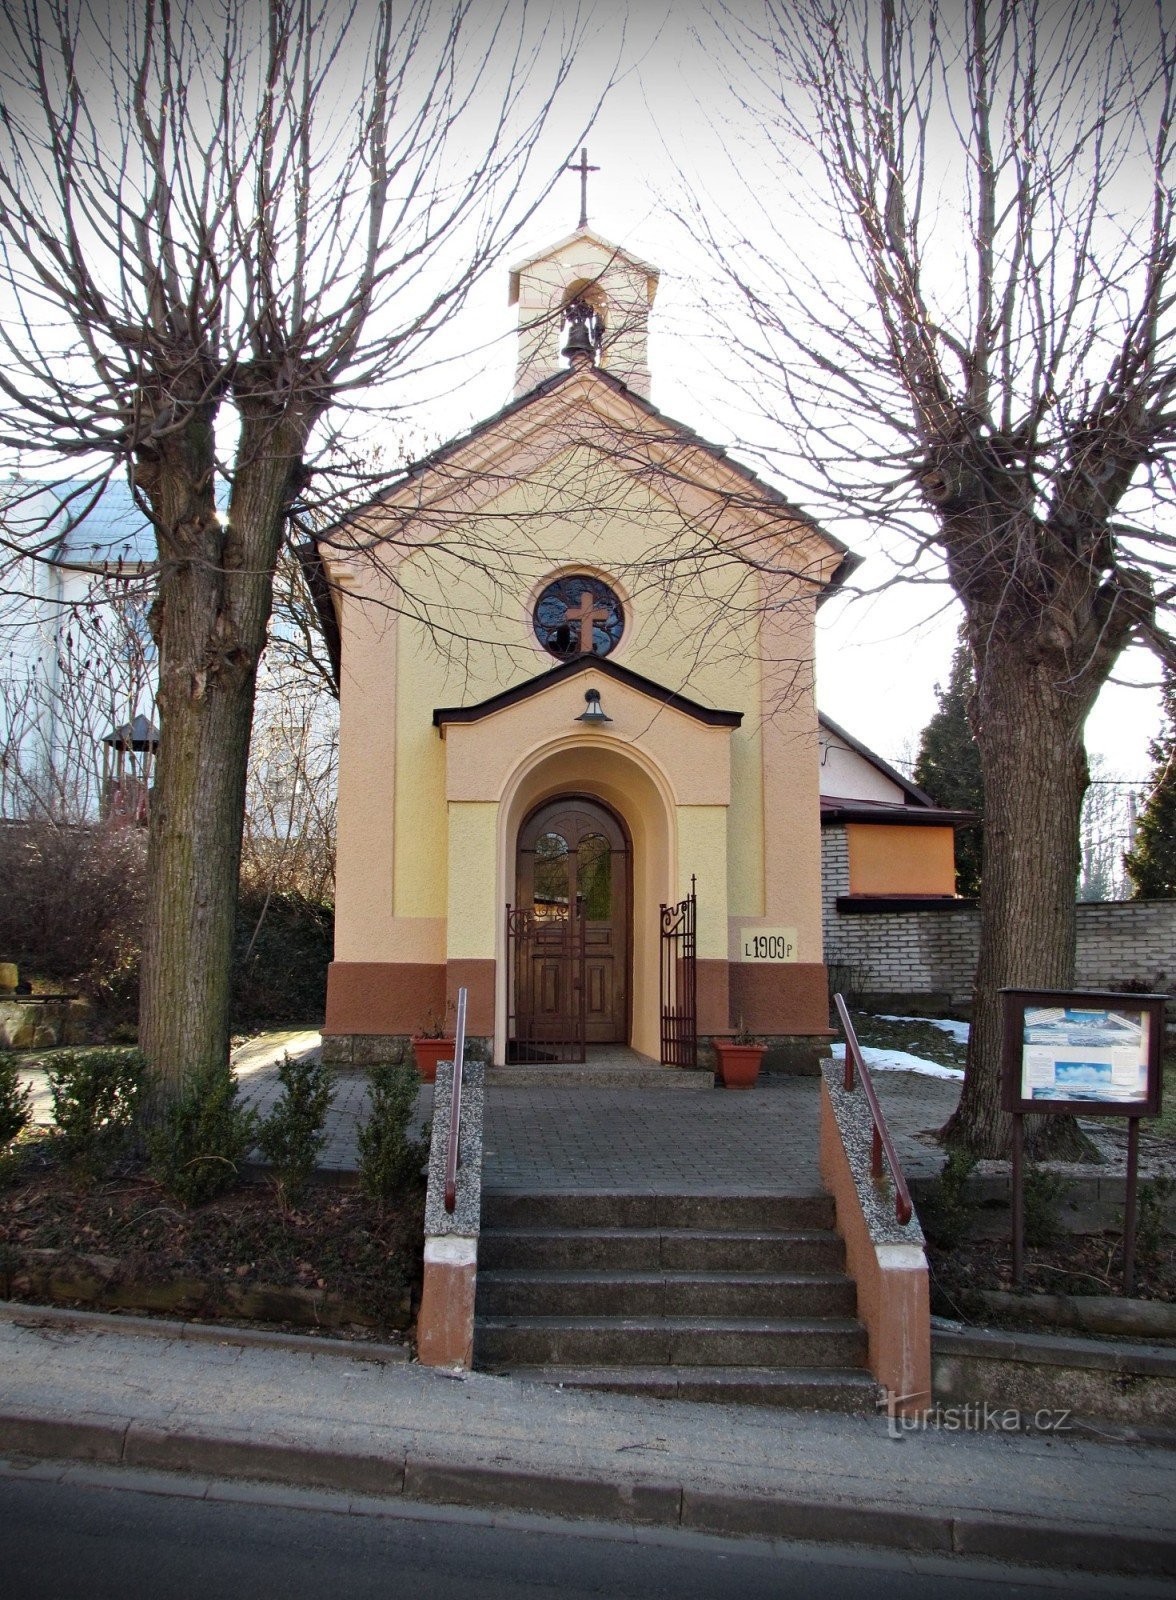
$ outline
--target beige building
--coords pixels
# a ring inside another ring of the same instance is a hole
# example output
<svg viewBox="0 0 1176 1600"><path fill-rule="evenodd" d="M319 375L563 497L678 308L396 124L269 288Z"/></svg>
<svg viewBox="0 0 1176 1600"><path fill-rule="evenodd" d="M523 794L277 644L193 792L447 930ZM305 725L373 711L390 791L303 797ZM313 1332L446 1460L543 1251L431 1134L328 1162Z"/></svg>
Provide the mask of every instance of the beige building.
<svg viewBox="0 0 1176 1600"><path fill-rule="evenodd" d="M397 479L330 547L321 549L342 650L336 945L324 1027L336 1052L370 1060L445 1015L459 985L470 990L470 1033L486 1039L493 1063L582 1059L594 1045L628 1045L653 1060L686 1062L699 1040L738 1028L781 1039L818 1035L828 1027L821 916L820 747L813 681L814 613L855 559L772 488L649 403L647 336L658 271L584 229L510 272L519 325L516 395L501 412Z"/></svg>

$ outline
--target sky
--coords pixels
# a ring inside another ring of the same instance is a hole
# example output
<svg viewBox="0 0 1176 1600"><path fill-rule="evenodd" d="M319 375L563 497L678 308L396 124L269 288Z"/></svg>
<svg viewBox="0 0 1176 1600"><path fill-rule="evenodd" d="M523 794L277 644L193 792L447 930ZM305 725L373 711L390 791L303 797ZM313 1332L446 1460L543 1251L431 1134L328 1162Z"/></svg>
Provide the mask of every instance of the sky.
<svg viewBox="0 0 1176 1600"><path fill-rule="evenodd" d="M589 221L601 235L659 267L662 275L651 319L650 355L653 403L717 442L738 448L743 421L725 386L734 369L719 338L697 336L706 308L711 265L697 242L673 217L685 183L701 194L722 193L731 113L715 58L692 36L703 9L686 0L669 7L605 1L591 9L596 25L582 76L581 91L607 73L620 47L629 66L585 137L590 162L600 168L589 183ZM936 708L936 685L947 679L960 613L945 585L900 585L878 593L833 601L822 610L818 638L818 695L821 709L888 759L900 765L917 750L920 732ZM1150 766L1147 745L1160 727L1158 672L1151 654L1141 650L1125 655L1087 723L1089 752L1104 763L1104 776L1123 778L1142 788ZM461 427L493 411L509 395L513 374L515 311L506 304L506 268L490 273L460 318L484 342L478 369L436 409L434 427L442 438L461 430L446 423L458 414ZM578 220L580 178L568 172L534 216L522 245L540 248L572 232ZM891 574L874 530L865 522L836 530L865 560L854 585L868 591ZM585 101L573 99L551 131L555 139L571 126ZM787 475L778 472L774 481L788 493Z"/></svg>
<svg viewBox="0 0 1176 1600"><path fill-rule="evenodd" d="M527 179L539 192L543 174L590 121L584 137L592 164L588 214L596 231L658 267L662 275L651 321L650 354L654 403L715 442L738 450L742 440L765 430L751 397L731 385L738 366L713 305L713 266L693 232L675 220L685 192L700 197L704 206L735 204L727 153L746 137L741 170L755 191L762 151L729 91L732 72L706 29L707 0L582 0L583 36L574 54L568 92L556 98L537 161ZM853 586L876 593L833 599L820 614L817 691L822 709L886 758L901 765L936 707L935 685L946 680L959 618L947 588L905 584L879 589L893 573L877 531L862 518L830 529L865 558ZM428 360L443 352L451 359L423 375L432 397L411 390L401 420L412 418L388 463L404 448L416 455L499 409L513 383L515 313L507 301L507 266L574 231L579 213L579 179L567 172L543 202L506 260L491 269L429 347ZM1155 689L1111 685L1105 691L1088 725L1089 747L1113 772L1142 784L1148 769L1147 743L1160 724ZM572 7L557 0L534 0L527 17L550 20L547 50L527 88L541 104ZM475 115L444 149L449 179L476 169L485 130ZM803 190L797 216L788 215L765 184L757 186L761 211L781 233L804 237ZM1158 675L1149 657L1140 653L1121 662L1118 678L1148 684ZM808 510L784 468L777 467L773 482ZM618 80L598 114L592 108L609 76ZM796 171L807 181L803 152L796 152ZM529 197L520 191L507 203L525 207ZM727 0L737 11L755 0ZM506 0L522 14L524 0Z"/></svg>

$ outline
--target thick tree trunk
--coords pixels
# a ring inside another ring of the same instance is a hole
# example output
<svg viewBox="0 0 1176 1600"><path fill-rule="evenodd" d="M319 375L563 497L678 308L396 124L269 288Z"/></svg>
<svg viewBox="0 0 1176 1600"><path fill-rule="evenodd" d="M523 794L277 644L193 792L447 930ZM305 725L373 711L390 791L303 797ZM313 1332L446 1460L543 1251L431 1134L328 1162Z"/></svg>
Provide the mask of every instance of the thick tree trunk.
<svg viewBox="0 0 1176 1600"><path fill-rule="evenodd" d="M1074 976L1076 883L1079 866L1079 819L1088 776L1082 730L1090 703L1067 686L1058 661L1033 658L1016 641L976 640L977 688L972 717L983 764L984 820L980 944L967 1070L959 1109L945 1130L945 1137L982 1157L1004 1157L1010 1151L1012 1117L1001 1109L1002 987L1072 988ZM1028 1129L1031 1149L1077 1141L1076 1127L1069 1118L1034 1118Z"/></svg>
<svg viewBox="0 0 1176 1600"><path fill-rule="evenodd" d="M190 427L183 441L168 443L140 474L160 523L161 569L153 624L159 653L160 748L150 812L147 912L141 978L140 1033L142 1047L172 1094L192 1071L228 1062L234 933L246 779L257 665L267 637L274 571L292 485L300 471L308 426L287 417L252 421L245 417L227 525L217 516L214 502L210 428Z"/></svg>

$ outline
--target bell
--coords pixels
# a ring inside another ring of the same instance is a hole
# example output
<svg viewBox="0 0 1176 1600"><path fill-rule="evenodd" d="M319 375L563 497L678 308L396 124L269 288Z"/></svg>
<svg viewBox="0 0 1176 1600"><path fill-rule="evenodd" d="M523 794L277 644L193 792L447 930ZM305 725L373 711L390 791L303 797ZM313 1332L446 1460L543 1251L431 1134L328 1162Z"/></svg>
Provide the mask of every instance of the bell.
<svg viewBox="0 0 1176 1600"><path fill-rule="evenodd" d="M573 720L593 726L600 726L611 723L612 719L604 712L599 691L593 688L586 691L585 696L586 710Z"/></svg>
<svg viewBox="0 0 1176 1600"><path fill-rule="evenodd" d="M561 353L566 357L586 356L591 361L594 357L594 347L586 321L577 319L570 322L567 341Z"/></svg>

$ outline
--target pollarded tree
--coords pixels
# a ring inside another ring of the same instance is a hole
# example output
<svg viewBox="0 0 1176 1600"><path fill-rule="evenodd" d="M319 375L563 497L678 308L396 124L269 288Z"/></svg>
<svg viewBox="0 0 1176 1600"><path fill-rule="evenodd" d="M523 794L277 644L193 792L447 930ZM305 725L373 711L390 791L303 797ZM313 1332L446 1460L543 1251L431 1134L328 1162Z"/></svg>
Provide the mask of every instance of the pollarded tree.
<svg viewBox="0 0 1176 1600"><path fill-rule="evenodd" d="M966 640L961 640L953 655L948 683L937 687L938 708L923 731L913 773L914 779L940 806L981 812L983 800L982 779L979 752L969 722L969 705L976 689L971 654ZM957 828L955 846L957 893L973 898L980 893L981 875L982 824L973 824Z"/></svg>
<svg viewBox="0 0 1176 1600"><path fill-rule="evenodd" d="M229 985L247 759L257 668L267 636L275 568L291 505L315 472L320 505L329 498L332 468L348 469L363 451L339 437L362 408L412 406L432 336L526 221L546 186L528 179L549 111L571 69L582 28L574 17L561 32L524 4L426 0L334 6L323 0L149 0L131 7L111 0L17 0L0 18L0 289L3 293L0 445L99 486L105 474L128 471L159 545L153 627L158 646L161 745L151 817L141 1022L142 1045L174 1087L192 1070L227 1060ZM217 478L231 485L227 515L217 513ZM567 157L561 148L546 163L549 182Z"/></svg>
<svg viewBox="0 0 1176 1600"><path fill-rule="evenodd" d="M1153 764L1150 789L1138 820L1134 847L1123 859L1134 888L1134 899L1176 899L1176 673L1169 669L1165 674L1163 704L1165 724L1159 736L1151 742L1150 753Z"/></svg>
<svg viewBox="0 0 1176 1600"><path fill-rule="evenodd" d="M1176 658L1157 622L1157 598L1172 594L1171 540L1155 528L1155 513L1172 481L1176 427L1172 130L1176 99L1176 46L1167 9L1094 0L967 0L952 9L927 0L764 0L751 11L719 6L740 113L755 130L752 162L727 131L726 145L755 180L728 215L701 198L689 213L733 290L728 343L744 352L757 411L775 431L774 457L794 485L816 497L825 522L856 515L909 538L903 566L949 582L962 606L977 678L971 720L983 762L985 839L980 950L967 1077L949 1137L984 1156L1006 1153L1012 1129L1000 1106L1001 986L1067 988L1073 984L1080 813L1088 776L1082 729L1122 649L1140 638ZM1028 1131L1034 1146L1073 1147L1077 1131L1062 1119L1042 1119Z"/></svg>

